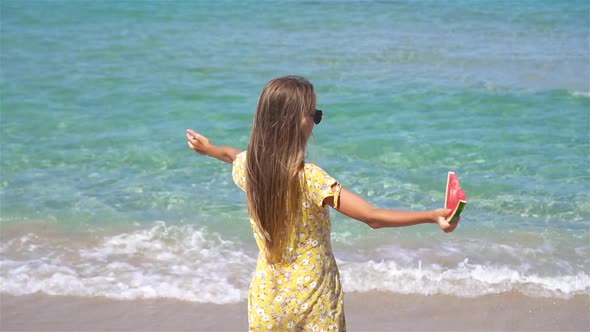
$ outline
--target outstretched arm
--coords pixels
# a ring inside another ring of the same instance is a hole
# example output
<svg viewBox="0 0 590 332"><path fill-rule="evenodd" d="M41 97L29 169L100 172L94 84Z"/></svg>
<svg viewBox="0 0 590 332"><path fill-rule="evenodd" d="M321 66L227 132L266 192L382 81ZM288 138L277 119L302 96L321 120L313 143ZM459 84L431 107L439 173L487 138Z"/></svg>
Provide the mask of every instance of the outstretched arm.
<svg viewBox="0 0 590 332"><path fill-rule="evenodd" d="M382 209L375 207L362 197L342 187L338 204L338 206L334 206L334 199L332 196L325 198L324 203L329 205L341 213L347 216L363 222L375 229L385 227L399 227L415 225L425 223L437 223L442 230L448 233L453 231L457 227L458 222L450 224L445 220L449 212L447 209L438 209L427 211L406 211ZM332 189L337 190L336 186Z"/></svg>
<svg viewBox="0 0 590 332"><path fill-rule="evenodd" d="M187 138L187 142L190 148L200 154L208 156L213 157L227 163L233 163L236 157L241 151L232 147L226 146L219 146L213 145L207 137L201 135L190 129L187 129L186 134Z"/></svg>

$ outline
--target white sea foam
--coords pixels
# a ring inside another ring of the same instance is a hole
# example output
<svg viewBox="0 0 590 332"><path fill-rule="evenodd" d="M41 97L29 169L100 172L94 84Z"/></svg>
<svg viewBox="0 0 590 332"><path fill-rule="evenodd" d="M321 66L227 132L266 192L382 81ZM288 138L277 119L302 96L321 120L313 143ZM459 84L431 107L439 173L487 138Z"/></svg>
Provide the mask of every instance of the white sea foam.
<svg viewBox="0 0 590 332"><path fill-rule="evenodd" d="M168 227L163 223L159 223L151 229L122 234L106 238L92 247L74 249L50 244L46 241L42 249L38 243L39 238L31 234L10 241L2 246L4 254L0 263L2 279L1 292L19 295L40 292L55 295L98 296L119 299L172 298L197 302L226 303L239 302L246 298L248 283L255 264L255 258L231 241L221 239L219 235L191 227ZM30 256L19 259L4 256L15 249L22 250Z"/></svg>
<svg viewBox="0 0 590 332"><path fill-rule="evenodd" d="M590 97L590 91L583 91L572 90L568 92L573 96L582 97Z"/></svg>
<svg viewBox="0 0 590 332"><path fill-rule="evenodd" d="M344 287L348 291L354 292L379 291L388 291L405 294L416 294L431 295L440 294L470 297L516 291L532 297L569 297L580 294L590 294L590 276L585 272L562 276L541 276L533 273L527 274L506 266L492 267L481 265L471 264L466 260L451 268L446 268L439 265L424 266L420 261L416 266L400 266L395 261L339 262Z"/></svg>
<svg viewBox="0 0 590 332"><path fill-rule="evenodd" d="M92 240L74 241L31 233L4 241L0 253L1 292L22 295L40 292L52 295L97 296L123 300L167 298L206 303L234 303L246 300L251 276L255 268L257 251L237 241L230 241L207 229L190 226L169 226L164 223L157 223L152 227ZM518 260L517 255L540 256L554 250L549 246L538 246L535 250L498 244L487 249L485 243L471 242L460 244L431 244L441 249L391 247L369 248L353 253L337 252L337 257L346 257L338 261L345 290L349 292L386 291L407 294L445 294L469 297L515 291L531 296L552 297L568 297L578 294L590 294L590 277L586 268L588 261L570 262L563 260L552 265L543 272L537 265ZM481 257L466 253L476 251L487 257L504 257L503 262L498 259L483 263ZM588 247L573 250L583 258L588 252ZM365 258L382 256L384 261L376 262Z"/></svg>

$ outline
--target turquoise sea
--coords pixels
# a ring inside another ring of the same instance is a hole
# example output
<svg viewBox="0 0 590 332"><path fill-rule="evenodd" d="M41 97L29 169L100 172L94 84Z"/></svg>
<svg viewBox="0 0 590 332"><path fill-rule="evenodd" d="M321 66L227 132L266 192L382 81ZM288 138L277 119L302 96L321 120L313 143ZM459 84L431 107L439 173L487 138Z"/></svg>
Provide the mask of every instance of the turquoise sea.
<svg viewBox="0 0 590 332"><path fill-rule="evenodd" d="M39 293L123 299L170 298L197 302L228 303L244 301L258 253L248 223L244 194L233 185L230 166L195 154L186 146L185 128L194 128L217 144L246 149L258 95L266 81L285 74L303 75L314 83L320 108L326 114L310 142L308 160L321 166L347 187L381 207L418 210L443 207L447 171L456 171L469 198L459 229L448 235L431 225L377 231L333 212L333 245L346 292L382 291L407 294L447 294L472 297L488 294L519 293L534 297L569 297L590 292L590 4L586 1L329 1L296 2L179 1L29 1L3 0L0 4L0 232L0 292L17 295Z"/></svg>

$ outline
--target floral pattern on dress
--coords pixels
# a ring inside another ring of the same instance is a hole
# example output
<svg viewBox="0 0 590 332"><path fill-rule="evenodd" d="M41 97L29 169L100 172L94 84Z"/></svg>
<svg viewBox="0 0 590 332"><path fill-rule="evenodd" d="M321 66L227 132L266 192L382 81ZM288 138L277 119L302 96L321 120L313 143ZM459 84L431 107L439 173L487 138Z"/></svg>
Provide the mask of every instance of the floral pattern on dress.
<svg viewBox="0 0 590 332"><path fill-rule="evenodd" d="M345 331L345 324L343 304L343 295L338 268L332 252L330 239L331 224L328 206L323 206L324 198L332 196L337 205L340 189L338 182L318 166L310 163L305 163L301 184L302 190L301 214L295 221L291 241L283 255L283 261L272 265L266 261L264 241L260 231L251 217L250 222L256 242L260 251L257 262L257 266L250 285L248 304L249 331ZM235 184L244 191L246 187L246 152L241 152L233 163L232 173Z"/></svg>

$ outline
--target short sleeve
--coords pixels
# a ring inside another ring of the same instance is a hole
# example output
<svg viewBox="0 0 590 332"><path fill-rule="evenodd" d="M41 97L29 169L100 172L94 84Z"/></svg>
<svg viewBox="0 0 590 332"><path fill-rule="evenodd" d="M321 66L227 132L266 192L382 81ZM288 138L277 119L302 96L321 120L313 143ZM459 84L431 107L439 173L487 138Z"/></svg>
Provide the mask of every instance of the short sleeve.
<svg viewBox="0 0 590 332"><path fill-rule="evenodd" d="M325 198L332 196L334 197L334 205L337 206L341 188L340 183L322 169L314 164L306 163L305 166L305 173L306 189L313 203L318 206L322 206Z"/></svg>
<svg viewBox="0 0 590 332"><path fill-rule="evenodd" d="M246 151L243 151L236 156L236 158L233 162L232 175L234 183L238 186L241 190L246 191L245 183L246 181L246 171L245 173L246 165Z"/></svg>

